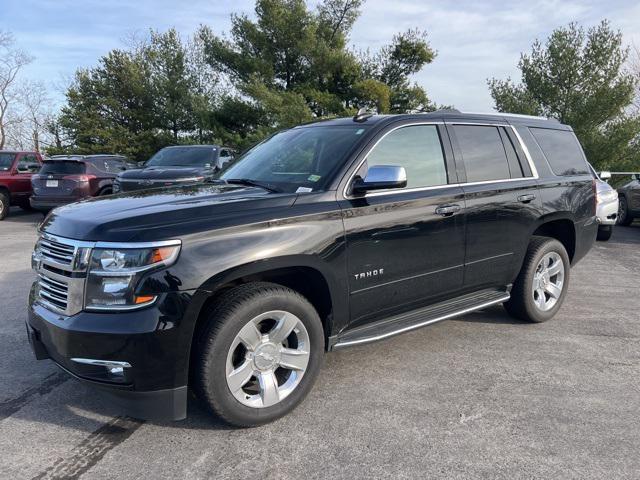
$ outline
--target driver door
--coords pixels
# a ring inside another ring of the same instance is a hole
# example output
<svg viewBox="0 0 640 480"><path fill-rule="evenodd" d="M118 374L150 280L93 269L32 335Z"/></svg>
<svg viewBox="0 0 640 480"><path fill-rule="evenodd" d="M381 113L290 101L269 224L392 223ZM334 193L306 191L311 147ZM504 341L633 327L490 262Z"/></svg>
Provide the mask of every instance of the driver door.
<svg viewBox="0 0 640 480"><path fill-rule="evenodd" d="M409 124L398 127L391 127L376 140L354 176L364 177L370 165L392 165L405 167L408 185L403 188L368 192L360 196L347 193L341 203L347 242L347 262L350 296L350 327L358 326L455 296L462 289L465 251L464 194L458 183L447 132L441 124ZM443 211L445 205L454 208Z"/></svg>

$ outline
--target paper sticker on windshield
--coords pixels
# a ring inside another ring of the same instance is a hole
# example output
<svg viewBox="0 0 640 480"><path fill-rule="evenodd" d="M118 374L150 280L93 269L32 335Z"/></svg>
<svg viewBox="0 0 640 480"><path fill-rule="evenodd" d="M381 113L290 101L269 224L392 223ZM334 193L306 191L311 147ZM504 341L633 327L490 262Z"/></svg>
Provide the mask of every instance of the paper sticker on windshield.
<svg viewBox="0 0 640 480"><path fill-rule="evenodd" d="M298 190L297 188L296 193L308 193L313 191L313 188L307 187L298 187Z"/></svg>
<svg viewBox="0 0 640 480"><path fill-rule="evenodd" d="M309 175L308 180L309 181L314 182L318 182L316 181L320 180L321 176L312 174L313 175Z"/></svg>

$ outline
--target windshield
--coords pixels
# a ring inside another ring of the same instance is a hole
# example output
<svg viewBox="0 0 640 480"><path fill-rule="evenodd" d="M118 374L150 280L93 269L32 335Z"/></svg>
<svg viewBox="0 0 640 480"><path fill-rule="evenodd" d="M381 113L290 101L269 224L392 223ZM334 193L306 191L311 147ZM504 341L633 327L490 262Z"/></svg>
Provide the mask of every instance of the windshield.
<svg viewBox="0 0 640 480"><path fill-rule="evenodd" d="M10 170L11 167L15 158L16 154L12 153L0 153L0 171L6 171Z"/></svg>
<svg viewBox="0 0 640 480"><path fill-rule="evenodd" d="M223 173L220 178L229 181L241 179L263 184L279 191L290 192L302 191L306 192L322 190L334 173L361 138L365 129L361 126L316 126L288 130L276 134L247 152L238 162Z"/></svg>
<svg viewBox="0 0 640 480"><path fill-rule="evenodd" d="M169 147L159 150L144 166L187 166L198 167L211 166L214 148L192 147Z"/></svg>

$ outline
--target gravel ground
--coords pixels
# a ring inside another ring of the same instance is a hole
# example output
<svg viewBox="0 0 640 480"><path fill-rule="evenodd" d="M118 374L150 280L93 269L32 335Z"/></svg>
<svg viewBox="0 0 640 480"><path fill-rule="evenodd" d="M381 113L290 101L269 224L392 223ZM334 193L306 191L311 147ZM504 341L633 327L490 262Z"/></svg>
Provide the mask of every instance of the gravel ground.
<svg viewBox="0 0 640 480"><path fill-rule="evenodd" d="M539 326L512 321L499 306L377 343L328 354L318 383L306 401L292 414L273 424L250 430L227 429L193 403L186 421L171 423L144 423L122 416L96 392L68 378L49 361L37 362L30 351L24 330L27 291L33 278L28 261L40 215L14 211L0 226L0 249L3 253L0 287L0 477L13 479L50 478L332 478L639 478L640 467L640 225L616 229L611 242L599 243L573 271L568 299L555 319Z"/></svg>

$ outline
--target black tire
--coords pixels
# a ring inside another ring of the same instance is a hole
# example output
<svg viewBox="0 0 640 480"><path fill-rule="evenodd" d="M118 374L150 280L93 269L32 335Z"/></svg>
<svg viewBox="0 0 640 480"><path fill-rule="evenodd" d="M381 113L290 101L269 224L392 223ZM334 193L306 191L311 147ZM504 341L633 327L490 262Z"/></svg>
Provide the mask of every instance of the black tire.
<svg viewBox="0 0 640 480"><path fill-rule="evenodd" d="M597 238L598 241L607 241L611 238L613 229L613 225L602 225L598 227Z"/></svg>
<svg viewBox="0 0 640 480"><path fill-rule="evenodd" d="M10 207L10 198L6 191L0 191L0 221L5 219L9 213Z"/></svg>
<svg viewBox="0 0 640 480"><path fill-rule="evenodd" d="M213 413L228 424L240 427L252 427L268 423L292 411L306 396L311 389L320 370L324 354L324 334L321 321L314 307L300 294L288 288L275 284L260 282L255 282L236 287L223 295L209 311L206 325L196 333L197 337L194 351L192 377L193 388L197 397L204 402ZM233 395L227 384L227 356L234 340L241 329L257 316L272 310L281 310L293 313L300 319L309 334L309 361L297 387L287 396L274 405L261 408L255 408L244 405Z"/></svg>
<svg viewBox="0 0 640 480"><path fill-rule="evenodd" d="M524 321L538 323L544 322L552 318L560 308L565 298L570 278L570 261L564 246L557 240L547 237L534 236L529 244L521 270L513 286L510 300L503 304L510 315ZM546 254L556 252L562 260L564 268L564 278L561 293L554 306L549 311L542 311L535 304L532 290L534 278L538 265Z"/></svg>
<svg viewBox="0 0 640 480"><path fill-rule="evenodd" d="M628 226L633 222L633 216L630 215L628 207L628 203L625 196L619 196L619 208L618 210L617 225Z"/></svg>
<svg viewBox="0 0 640 480"><path fill-rule="evenodd" d="M96 196L103 196L110 195L113 193L112 188L108 187L107 187L98 192L100 193Z"/></svg>
<svg viewBox="0 0 640 480"><path fill-rule="evenodd" d="M27 212L33 212L35 209L27 202L28 203L23 203L18 206L24 211Z"/></svg>

